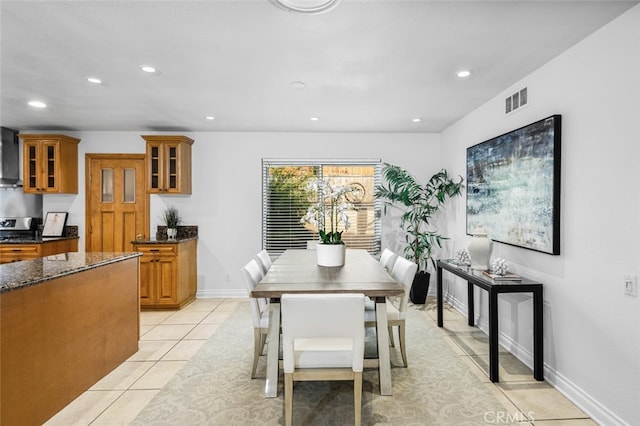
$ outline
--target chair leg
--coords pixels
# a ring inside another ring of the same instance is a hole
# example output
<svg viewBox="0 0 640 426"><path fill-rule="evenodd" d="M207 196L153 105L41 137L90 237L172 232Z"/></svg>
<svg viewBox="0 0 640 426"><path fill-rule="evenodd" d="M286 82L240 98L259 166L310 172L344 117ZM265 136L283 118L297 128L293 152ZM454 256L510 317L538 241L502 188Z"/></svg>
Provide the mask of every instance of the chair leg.
<svg viewBox="0 0 640 426"><path fill-rule="evenodd" d="M361 424L362 395L362 372L354 372L354 411L355 425L360 426Z"/></svg>
<svg viewBox="0 0 640 426"><path fill-rule="evenodd" d="M403 322L398 326L400 342L400 347L403 360L404 367L407 368L408 366L406 350L405 331L405 322Z"/></svg>
<svg viewBox="0 0 640 426"><path fill-rule="evenodd" d="M262 334L258 328L254 328L254 347L253 364L251 374L252 379L256 377L256 373L258 361L260 355L262 350L261 339L262 341Z"/></svg>
<svg viewBox="0 0 640 426"><path fill-rule="evenodd" d="M394 337L393 332L393 328L392 326L388 326L388 331L390 347L395 347Z"/></svg>
<svg viewBox="0 0 640 426"><path fill-rule="evenodd" d="M290 426L292 423L292 419L293 381L293 373L285 373L284 375L285 387L284 391L285 403L285 425Z"/></svg>

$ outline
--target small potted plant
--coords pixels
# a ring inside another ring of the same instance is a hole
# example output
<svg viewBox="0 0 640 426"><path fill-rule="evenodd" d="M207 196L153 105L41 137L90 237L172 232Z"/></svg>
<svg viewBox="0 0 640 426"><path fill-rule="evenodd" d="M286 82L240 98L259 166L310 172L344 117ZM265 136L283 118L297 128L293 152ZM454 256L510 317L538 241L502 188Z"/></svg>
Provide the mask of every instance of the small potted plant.
<svg viewBox="0 0 640 426"><path fill-rule="evenodd" d="M163 211L162 219L167 227L167 235L169 239L175 239L177 235L177 227L181 222L182 220L176 207L170 206Z"/></svg>
<svg viewBox="0 0 640 426"><path fill-rule="evenodd" d="M435 262L432 256L435 247L442 247L442 243L447 237L441 235L431 222L434 215L440 210L447 198L460 195L464 187L462 177L455 181L449 177L447 171L443 169L431 177L427 183L423 185L419 183L405 170L397 166L384 163L383 176L387 183L376 186L375 197L383 200L385 212L388 206L398 208L402 211L400 226L406 233L406 245L404 252L406 258L418 264L418 270L412 286L410 298L413 303L424 303L429 285L430 275L427 271L429 259L435 268Z"/></svg>
<svg viewBox="0 0 640 426"><path fill-rule="evenodd" d="M346 211L353 208L351 204L346 202L345 195L354 190L349 186L332 184L329 180L318 179L310 182L309 187L318 197L318 202L311 205L306 213L301 219L301 223L308 223L317 227L320 241L316 248L319 266L344 266L346 248L342 239L343 232L349 228L350 224Z"/></svg>

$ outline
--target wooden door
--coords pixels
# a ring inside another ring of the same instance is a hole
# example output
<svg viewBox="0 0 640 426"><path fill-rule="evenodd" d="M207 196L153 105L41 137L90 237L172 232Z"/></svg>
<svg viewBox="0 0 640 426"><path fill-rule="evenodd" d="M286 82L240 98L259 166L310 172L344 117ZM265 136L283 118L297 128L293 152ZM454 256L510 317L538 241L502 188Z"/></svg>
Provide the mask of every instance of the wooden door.
<svg viewBox="0 0 640 426"><path fill-rule="evenodd" d="M148 233L149 225L149 198L145 188L145 156L141 154L86 154L86 185L87 189L86 214L86 251L101 252L127 252L134 251L132 241L139 239L149 239Z"/></svg>

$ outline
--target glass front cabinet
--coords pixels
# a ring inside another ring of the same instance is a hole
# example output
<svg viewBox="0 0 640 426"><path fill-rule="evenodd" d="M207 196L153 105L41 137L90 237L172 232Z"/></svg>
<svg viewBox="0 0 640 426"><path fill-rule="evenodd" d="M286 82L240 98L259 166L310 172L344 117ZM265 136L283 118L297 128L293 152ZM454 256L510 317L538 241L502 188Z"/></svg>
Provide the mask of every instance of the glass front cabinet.
<svg viewBox="0 0 640 426"><path fill-rule="evenodd" d="M147 175L148 179L147 186L148 192L162 194L191 194L191 146L194 141L186 136L144 135L142 137L147 143L146 151L147 161Z"/></svg>
<svg viewBox="0 0 640 426"><path fill-rule="evenodd" d="M78 193L78 147L79 139L63 135L47 134L19 134L23 142L23 192L28 193Z"/></svg>

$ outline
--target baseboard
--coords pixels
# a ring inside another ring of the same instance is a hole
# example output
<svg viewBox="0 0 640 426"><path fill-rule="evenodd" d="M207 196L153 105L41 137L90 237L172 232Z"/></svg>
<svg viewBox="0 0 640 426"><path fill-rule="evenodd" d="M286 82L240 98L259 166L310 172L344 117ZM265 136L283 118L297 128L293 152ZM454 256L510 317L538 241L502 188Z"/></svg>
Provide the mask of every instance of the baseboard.
<svg viewBox="0 0 640 426"><path fill-rule="evenodd" d="M544 375L545 381L577 406L593 419L596 423L605 425L631 426L630 424L621 419L614 413L584 391L581 388L545 363L544 366ZM521 346L509 336L501 332L499 336L499 343L512 354L527 366L532 369L533 363L533 357L530 351ZM467 316L468 305L462 301L445 293L444 298L445 302L450 304L464 316ZM476 314L475 322L478 328L488 335L488 321L484 318L479 318Z"/></svg>
<svg viewBox="0 0 640 426"><path fill-rule="evenodd" d="M234 289L216 289L212 290L198 290L196 293L196 298L206 299L209 298L247 298L248 294L246 290Z"/></svg>

